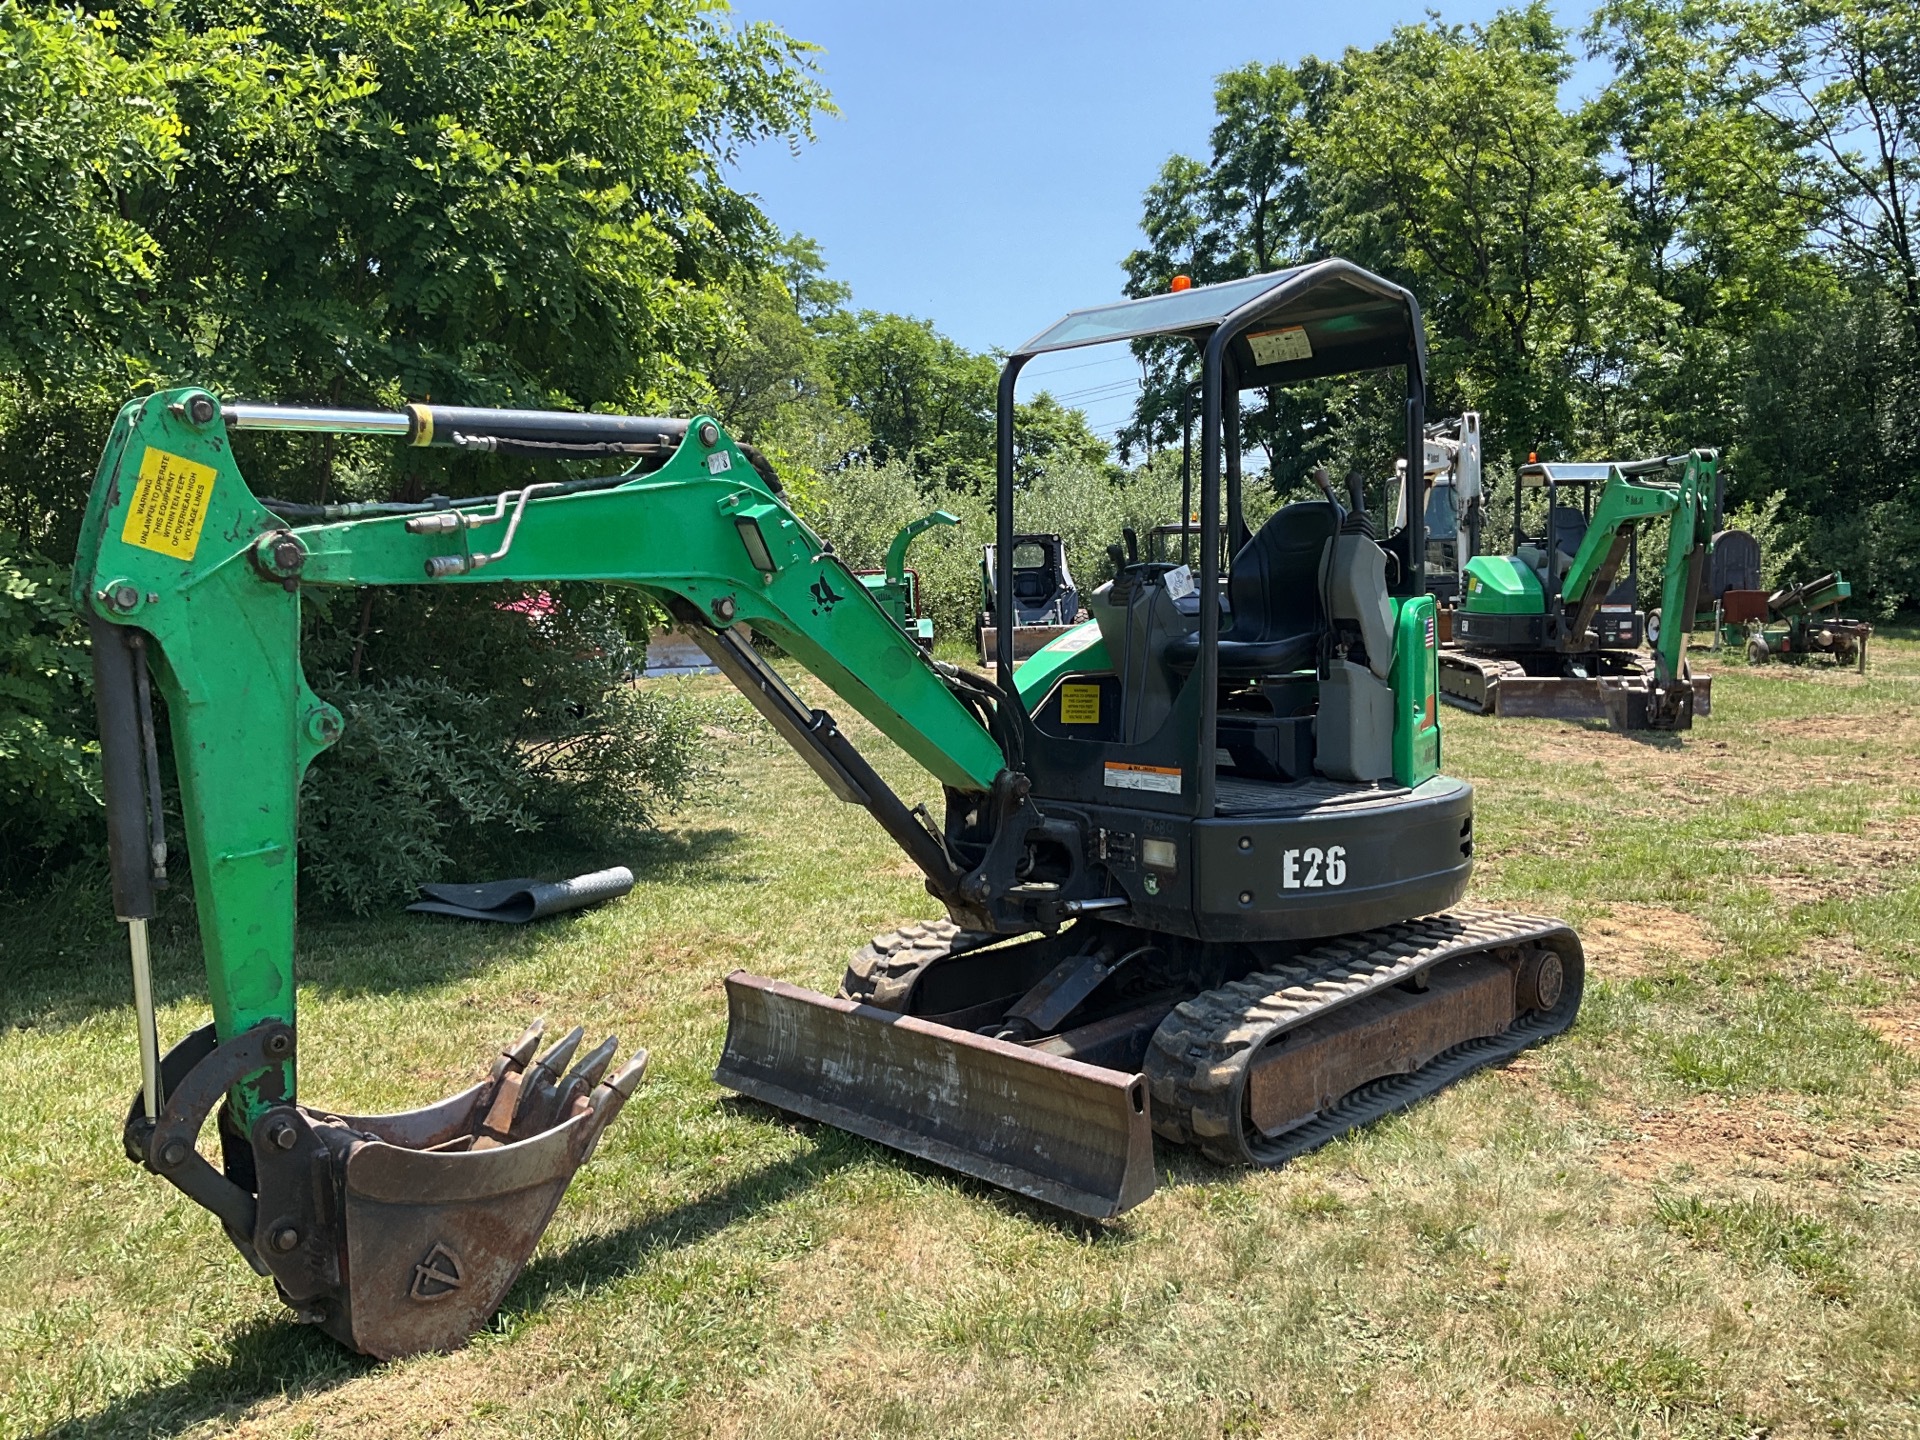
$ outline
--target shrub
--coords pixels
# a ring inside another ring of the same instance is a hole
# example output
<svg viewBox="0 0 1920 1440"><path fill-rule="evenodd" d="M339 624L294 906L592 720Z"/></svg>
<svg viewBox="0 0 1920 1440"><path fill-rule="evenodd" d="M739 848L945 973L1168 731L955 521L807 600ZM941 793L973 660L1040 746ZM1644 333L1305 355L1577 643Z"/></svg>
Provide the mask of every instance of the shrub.
<svg viewBox="0 0 1920 1440"><path fill-rule="evenodd" d="M98 831L100 799L91 699L91 671L83 624L67 600L68 572L21 548L15 535L0 531L0 884L14 884L71 855Z"/></svg>
<svg viewBox="0 0 1920 1440"><path fill-rule="evenodd" d="M527 772L534 785L534 806L563 833L577 840L601 846L611 840L628 840L659 821L659 811L679 802L715 773L700 723L703 710L689 695L621 686L608 691L597 704L584 710L571 725L527 747Z"/></svg>
<svg viewBox="0 0 1920 1440"><path fill-rule="evenodd" d="M339 745L314 763L303 790L301 840L304 889L311 900L360 912L406 895L458 865L492 878L528 869L524 837L540 831L553 840L599 852L631 842L708 774L697 709L682 696L633 689L629 628L647 626L646 608L600 586L563 586L537 593L503 590L363 592L358 607L335 607L315 617L313 651L348 666L317 677L316 690L341 708L348 724Z"/></svg>
<svg viewBox="0 0 1920 1440"><path fill-rule="evenodd" d="M486 875L525 867L524 837L539 831L556 841L596 850L630 842L707 775L698 714L680 696L634 690L628 633L645 633L651 614L637 599L597 587L559 587L534 604L512 591L310 593L304 655L317 690L341 709L348 723L340 744L317 761L303 784L300 829L303 894L315 906L363 911L405 896L458 865ZM86 635L67 598L68 571L37 557L0 531L0 889L19 890L77 861L103 865L105 847ZM169 817L179 816L170 765L166 765ZM163 758L170 755L163 705L158 716Z"/></svg>
<svg viewBox="0 0 1920 1440"><path fill-rule="evenodd" d="M800 513L854 569L880 568L892 537L909 521L940 507L961 517L961 525L923 533L909 553L909 566L919 574L923 609L932 616L940 639L971 639L980 607L980 548L994 539L994 516L990 498L924 484L905 460L879 464L857 463L826 475L795 500ZM1143 539L1152 526L1178 520L1181 487L1176 453L1117 475L1104 465L1069 459L1057 461L1016 496L1016 520L1021 531L1061 533L1072 572L1084 595L1112 576L1105 546L1119 540L1124 526L1133 526ZM1250 481L1247 487L1249 523L1257 523L1271 504L1270 488Z"/></svg>
<svg viewBox="0 0 1920 1440"><path fill-rule="evenodd" d="M534 831L540 823L529 808L526 778L504 738L488 699L459 691L435 677L407 677L362 687L324 684L319 688L342 712L347 723L340 742L310 768L301 793L301 875L305 894L322 905L364 913L377 903L409 895L420 883L443 877L456 848L472 851L481 828L496 836Z"/></svg>

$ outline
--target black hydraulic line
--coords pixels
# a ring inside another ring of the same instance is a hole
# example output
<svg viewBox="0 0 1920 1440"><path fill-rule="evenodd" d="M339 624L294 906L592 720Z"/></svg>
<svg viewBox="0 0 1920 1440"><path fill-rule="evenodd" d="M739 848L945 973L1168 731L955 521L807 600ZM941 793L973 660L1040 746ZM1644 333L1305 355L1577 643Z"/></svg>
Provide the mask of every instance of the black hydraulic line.
<svg viewBox="0 0 1920 1440"><path fill-rule="evenodd" d="M455 431L452 441L454 448L530 458L599 458L618 456L665 458L672 453L672 447L647 443L601 442L559 442L526 440L488 435L470 435Z"/></svg>
<svg viewBox="0 0 1920 1440"><path fill-rule="evenodd" d="M434 496L419 502L352 502L336 504L319 504L291 501L275 497L258 497L263 508L284 519L301 521L330 522L382 515L410 515L451 508L457 503L481 503L480 501L456 502L445 496Z"/></svg>
<svg viewBox="0 0 1920 1440"><path fill-rule="evenodd" d="M284 519L329 522L378 515L409 515L493 504L499 499L497 493L455 499L440 495L432 496L421 502L361 502L337 505L317 505L268 497L260 500L262 506ZM540 498L544 499L618 487L634 478L630 473L541 484Z"/></svg>

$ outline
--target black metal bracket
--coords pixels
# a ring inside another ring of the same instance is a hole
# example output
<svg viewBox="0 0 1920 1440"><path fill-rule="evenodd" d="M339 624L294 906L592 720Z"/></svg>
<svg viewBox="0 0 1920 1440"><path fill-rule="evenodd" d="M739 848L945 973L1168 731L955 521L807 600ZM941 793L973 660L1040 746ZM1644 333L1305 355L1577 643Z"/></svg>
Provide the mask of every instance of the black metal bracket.
<svg viewBox="0 0 1920 1440"><path fill-rule="evenodd" d="M164 1179L221 1219L235 1243L251 1261L257 1220L256 1196L213 1167L197 1150L197 1141L208 1117L233 1085L251 1073L292 1061L296 1049L293 1028L269 1020L220 1045L212 1024L192 1033L167 1052L161 1067L166 1102L155 1122L146 1120L139 1095L134 1097L122 1136L128 1156Z"/></svg>

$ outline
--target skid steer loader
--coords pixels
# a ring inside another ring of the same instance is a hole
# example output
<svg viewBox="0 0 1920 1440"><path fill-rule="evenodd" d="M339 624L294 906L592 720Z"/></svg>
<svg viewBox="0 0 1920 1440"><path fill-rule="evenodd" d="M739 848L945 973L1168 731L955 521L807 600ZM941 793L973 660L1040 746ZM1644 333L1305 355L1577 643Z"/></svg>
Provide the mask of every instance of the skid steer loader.
<svg viewBox="0 0 1920 1440"><path fill-rule="evenodd" d="M638 587L664 606L842 801L866 810L916 863L944 914L881 937L856 955L837 997L739 971L725 978L729 1025L715 1078L725 1087L1081 1215L1111 1217L1152 1193L1155 1134L1231 1165L1275 1165L1567 1028L1582 999L1582 948L1555 920L1460 909L1475 846L1471 786L1441 772L1433 599L1424 593L1421 477L1410 474L1405 526L1378 540L1359 491L1279 509L1221 565L1221 534L1241 534L1239 392L1369 370L1405 376L1405 440L1423 441L1425 345L1413 296L1354 265L1329 262L1072 313L1010 356L999 383L997 550L1015 549L1013 400L1021 368L1039 353L1161 335L1191 342L1203 380L1197 590L1223 603L1179 606L1180 566L1132 565L1089 597L1093 616L1014 670L1014 568L996 571L997 678L936 661L918 647L717 422L414 406L395 414L232 403L191 387L130 402L114 425L86 515L74 597L94 624L117 907L133 934L144 1075L124 1128L128 1154L206 1207L300 1316L374 1356L456 1345L499 1302L580 1165L641 1077L639 1060L610 1076L612 1041L570 1068L578 1032L541 1057L533 1033L505 1050L474 1089L403 1117L343 1116L301 1094L293 966L295 795L303 768L340 737L342 718L303 681L297 648L300 595L312 587L597 581ZM256 499L235 465L228 436L242 429L355 433L532 458L617 458L626 468L608 478L543 480L475 499L310 508ZM160 1057L143 947L155 870L165 864L149 686L167 702L214 1020ZM896 794L825 711L805 703L736 627L764 634L926 769L944 801L940 817ZM217 1108L221 1161L203 1159L195 1139Z"/></svg>

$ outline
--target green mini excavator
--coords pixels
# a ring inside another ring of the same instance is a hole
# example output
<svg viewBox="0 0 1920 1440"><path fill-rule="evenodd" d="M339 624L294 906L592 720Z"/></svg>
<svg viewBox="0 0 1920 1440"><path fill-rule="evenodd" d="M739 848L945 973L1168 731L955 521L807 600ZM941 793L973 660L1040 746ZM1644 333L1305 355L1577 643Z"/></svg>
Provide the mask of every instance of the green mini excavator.
<svg viewBox="0 0 1920 1440"><path fill-rule="evenodd" d="M1013 569L997 572L998 678L933 660L786 503L776 476L713 421L412 406L396 414L237 403L188 387L130 402L115 422L85 519L74 597L93 625L117 910L133 929L143 1080L122 1129L129 1156L201 1203L301 1318L378 1357L456 1345L498 1305L581 1164L641 1078L638 1059L614 1073L611 1040L577 1059L577 1030L541 1055L536 1031L507 1046L471 1090L403 1116L343 1115L303 1094L293 955L296 795L302 770L341 736L342 716L307 688L297 656L301 595L320 587L593 581L637 587L667 609L841 801L864 810L911 856L944 914L878 938L854 957L838 997L739 971L725 978L729 1025L715 1078L733 1090L1080 1215L1111 1217L1153 1192L1155 1135L1230 1165L1275 1165L1565 1029L1581 1004L1583 955L1574 932L1555 920L1460 909L1474 852L1472 787L1442 772L1433 599L1424 593L1421 477L1412 474L1404 527L1376 538L1357 474L1345 495L1285 505L1222 562L1221 534L1241 536L1240 392L1372 370L1402 375L1410 452L1424 439L1425 345L1414 297L1351 263L1334 261L1070 313L1006 360L999 387L997 545L1015 547L1015 383L1035 355L1155 336L1192 344L1202 379L1197 565L1130 564L1089 598L1091 617L1015 670ZM308 508L257 499L237 469L228 438L238 430L356 433L515 458L608 460L606 478L538 479L473 499ZM151 691L166 702L208 977L212 1022L160 1054L143 946L156 871L166 864ZM804 701L736 627L762 633L928 772L939 811L897 795L827 712ZM199 1133L217 1110L218 1162L201 1155Z"/></svg>
<svg viewBox="0 0 1920 1440"><path fill-rule="evenodd" d="M1711 546L1711 516L1718 461L1713 450L1632 462L1528 463L1518 471L1513 554L1472 556L1464 566L1464 588L1452 618L1451 643L1441 651L1440 687L1447 702L1472 711L1536 717L1605 718L1618 729L1685 729L1710 707L1710 681L1692 678L1683 653ZM1636 606L1638 534L1657 521L1669 526L1660 615L1684 618L1660 634ZM1542 522L1531 530L1526 522L1530 495L1544 499ZM1650 665L1638 653L1644 638L1654 647Z"/></svg>

